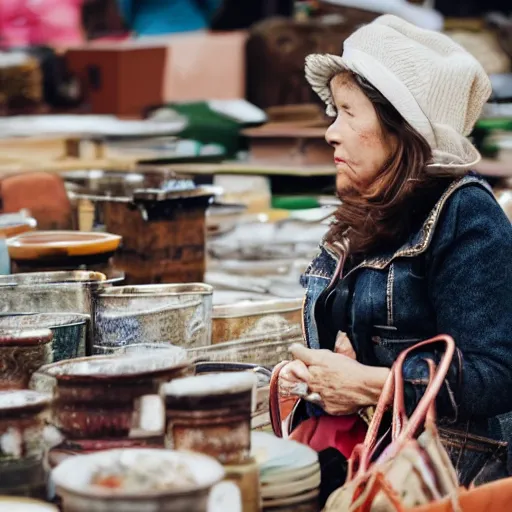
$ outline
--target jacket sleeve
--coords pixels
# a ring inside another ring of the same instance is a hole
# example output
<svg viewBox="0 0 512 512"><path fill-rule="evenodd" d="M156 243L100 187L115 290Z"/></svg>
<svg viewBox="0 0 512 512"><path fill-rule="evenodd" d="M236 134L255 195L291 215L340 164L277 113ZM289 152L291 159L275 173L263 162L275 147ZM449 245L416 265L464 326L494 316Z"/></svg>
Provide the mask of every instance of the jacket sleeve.
<svg viewBox="0 0 512 512"><path fill-rule="evenodd" d="M472 416L491 417L512 410L512 226L499 205L488 191L478 186L467 186L456 192L448 201L439 219L439 223L426 258L426 276L429 295L435 311L438 334L450 334L455 340L457 349L445 388L437 403L440 416L463 419ZM424 358L425 354L412 355L404 370L404 377L410 381L423 376L413 375L412 368L419 368L413 359Z"/></svg>

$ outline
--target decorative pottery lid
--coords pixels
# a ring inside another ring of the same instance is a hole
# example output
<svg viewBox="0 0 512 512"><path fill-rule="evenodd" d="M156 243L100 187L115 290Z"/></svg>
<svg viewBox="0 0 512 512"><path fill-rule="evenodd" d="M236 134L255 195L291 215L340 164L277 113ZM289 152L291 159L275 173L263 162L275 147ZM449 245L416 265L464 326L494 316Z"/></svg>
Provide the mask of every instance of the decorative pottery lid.
<svg viewBox="0 0 512 512"><path fill-rule="evenodd" d="M257 385L257 378L253 373L245 372L231 372L227 373L214 373L176 379L162 386L162 393L167 396L184 397L189 396L194 397L233 394L240 393L246 391L253 391Z"/></svg>

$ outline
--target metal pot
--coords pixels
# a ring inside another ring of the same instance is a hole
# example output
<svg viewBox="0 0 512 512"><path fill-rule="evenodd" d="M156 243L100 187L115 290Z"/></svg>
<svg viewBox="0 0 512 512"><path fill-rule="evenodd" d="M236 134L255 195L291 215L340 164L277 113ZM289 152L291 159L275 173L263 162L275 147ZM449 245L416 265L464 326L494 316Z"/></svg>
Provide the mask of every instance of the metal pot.
<svg viewBox="0 0 512 512"><path fill-rule="evenodd" d="M26 314L16 314L4 316L0 316L0 329L36 329L47 328L51 330L53 334L53 338L51 343L52 351L52 362L79 357L84 357L86 354L86 334L89 317L86 315L70 313L30 313Z"/></svg>
<svg viewBox="0 0 512 512"><path fill-rule="evenodd" d="M68 312L92 315L92 294L120 280L116 279L107 280L106 276L102 273L89 271L53 271L51 272L38 272L0 276L0 312L7 313L33 312L42 313Z"/></svg>
<svg viewBox="0 0 512 512"><path fill-rule="evenodd" d="M186 348L206 346L211 344L212 314L212 287L201 283L183 284L126 286L107 289L97 296L95 308L95 341L93 349L95 354L108 354L123 346L141 343L158 343L163 341Z"/></svg>
<svg viewBox="0 0 512 512"><path fill-rule="evenodd" d="M99 292L109 287L115 282L122 280L122 278L107 279L103 273L88 271L56 271L54 272L38 272L0 276L0 313L8 314L29 312L34 313L75 313L84 314L93 317L93 297ZM90 354L92 343L92 336L93 326L89 325L86 347L86 353Z"/></svg>

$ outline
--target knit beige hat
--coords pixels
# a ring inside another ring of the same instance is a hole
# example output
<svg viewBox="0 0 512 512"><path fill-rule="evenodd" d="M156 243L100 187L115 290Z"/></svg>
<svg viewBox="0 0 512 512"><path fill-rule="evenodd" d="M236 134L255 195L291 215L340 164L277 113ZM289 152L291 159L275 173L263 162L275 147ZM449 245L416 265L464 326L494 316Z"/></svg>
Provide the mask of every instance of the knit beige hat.
<svg viewBox="0 0 512 512"><path fill-rule="evenodd" d="M426 139L433 151L433 164L429 166L433 171L443 168L452 172L463 171L475 165L481 158L479 153L467 138L491 93L490 80L477 60L447 36L440 33L419 28L395 16L384 15L353 33L345 42L343 56L313 54L306 57L306 77L313 89L327 105L327 115L335 116L329 84L335 75L347 69L363 77L386 97L408 123Z"/></svg>

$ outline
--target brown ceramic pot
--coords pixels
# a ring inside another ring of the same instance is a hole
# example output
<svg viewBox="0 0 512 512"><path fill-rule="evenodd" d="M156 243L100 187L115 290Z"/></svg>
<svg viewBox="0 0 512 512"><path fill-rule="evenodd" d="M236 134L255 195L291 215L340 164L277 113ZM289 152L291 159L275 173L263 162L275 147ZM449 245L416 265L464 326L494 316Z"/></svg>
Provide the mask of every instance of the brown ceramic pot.
<svg viewBox="0 0 512 512"><path fill-rule="evenodd" d="M162 392L165 396L167 425L166 438L168 445L174 449L196 451L213 457L223 464L239 464L247 461L250 453L250 431L252 400L256 384L256 376L247 372L234 372L202 375L174 381L162 387Z"/></svg>
<svg viewBox="0 0 512 512"><path fill-rule="evenodd" d="M43 432L46 417L51 401L51 396L28 390L14 390L12 391L0 391L0 494L5 494L34 497L45 497L46 491L46 470L43 462L45 450Z"/></svg>
<svg viewBox="0 0 512 512"><path fill-rule="evenodd" d="M67 439L100 439L126 437L134 426L134 420L137 416L136 411L141 397L158 393L160 385L173 379L193 374L194 367L183 351L175 361L165 358L163 354L134 357L102 356L63 361L44 368L42 372L55 378L56 384L52 421Z"/></svg>
<svg viewBox="0 0 512 512"><path fill-rule="evenodd" d="M0 331L0 390L23 389L27 388L32 374L42 366L51 362L53 357L51 343L53 336L52 331L48 329L35 329L31 330L22 330L12 331L8 330Z"/></svg>

